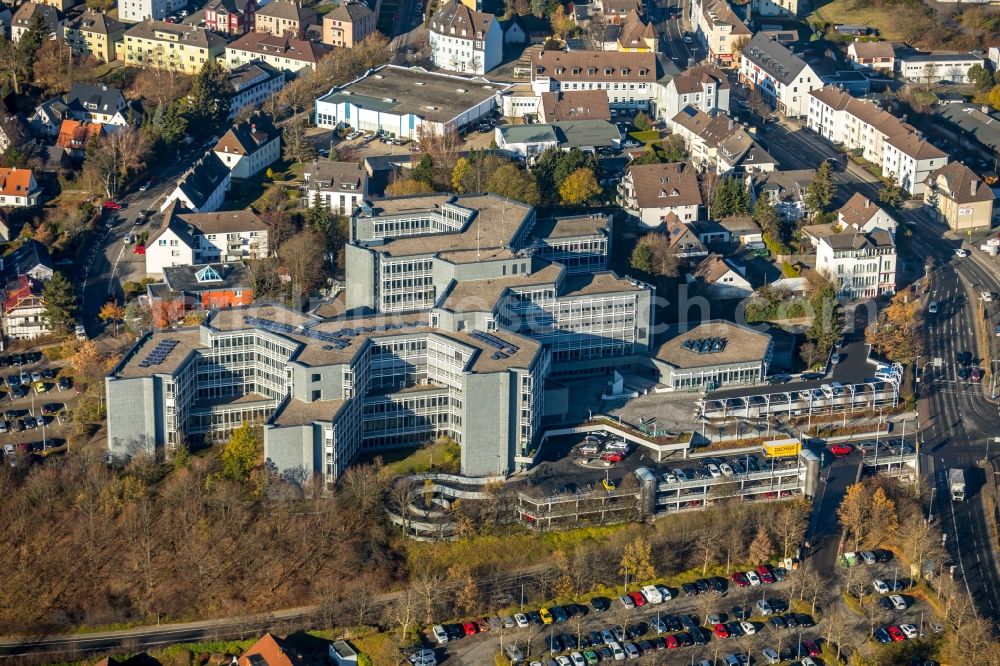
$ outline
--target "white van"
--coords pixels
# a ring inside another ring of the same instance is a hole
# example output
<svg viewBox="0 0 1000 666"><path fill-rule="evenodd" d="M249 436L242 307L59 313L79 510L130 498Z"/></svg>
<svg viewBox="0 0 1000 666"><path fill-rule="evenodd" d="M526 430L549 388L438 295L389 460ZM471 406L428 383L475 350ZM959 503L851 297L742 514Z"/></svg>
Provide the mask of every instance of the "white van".
<svg viewBox="0 0 1000 666"><path fill-rule="evenodd" d="M607 644L613 655L613 659L616 661L625 661L625 653L623 649L617 641L613 641Z"/></svg>
<svg viewBox="0 0 1000 666"><path fill-rule="evenodd" d="M443 644L448 642L448 635L443 626L441 625L435 625L432 630L434 637L438 644Z"/></svg>
<svg viewBox="0 0 1000 666"><path fill-rule="evenodd" d="M663 597L659 590L653 585L648 585L641 588L641 592L649 604L659 604L663 602Z"/></svg>

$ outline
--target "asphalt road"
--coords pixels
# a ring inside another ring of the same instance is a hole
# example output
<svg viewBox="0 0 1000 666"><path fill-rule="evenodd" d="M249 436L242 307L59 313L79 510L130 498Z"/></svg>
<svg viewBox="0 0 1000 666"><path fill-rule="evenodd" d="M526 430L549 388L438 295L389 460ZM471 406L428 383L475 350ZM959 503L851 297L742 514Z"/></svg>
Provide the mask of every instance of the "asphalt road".
<svg viewBox="0 0 1000 666"><path fill-rule="evenodd" d="M985 399L981 387L957 380L956 351L971 351L977 357L973 307L977 307L976 294L981 291L1000 292L1000 277L974 251L972 256L958 259L954 252L962 243L942 237L947 229L922 208L901 210L896 217L913 231L910 263L917 267L931 257L936 265L930 274L930 299L943 303L940 314L929 319L926 329L926 353L920 361L924 365L934 357L942 358L945 365L929 377L933 382L921 385L920 416L924 427L921 470L934 485L935 517L944 519L941 526L947 535L947 547L980 611L996 618L1000 612L1000 577L978 492L986 478L974 461L984 458L987 438L997 435L997 407ZM787 169L813 168L826 157L839 157L832 147L811 131L788 124L771 123L763 137L766 149ZM833 178L839 188L836 206L858 191L877 201L880 184L874 176L853 164L842 165ZM969 482L967 502L951 504L941 471L951 467L965 468ZM1000 444L993 451L1000 455Z"/></svg>
<svg viewBox="0 0 1000 666"><path fill-rule="evenodd" d="M665 0L661 3L650 9L651 17L660 33L660 50L672 60L682 70L688 66L691 61L697 62L697 46L693 44L689 45L683 41L684 12L687 4L682 0Z"/></svg>

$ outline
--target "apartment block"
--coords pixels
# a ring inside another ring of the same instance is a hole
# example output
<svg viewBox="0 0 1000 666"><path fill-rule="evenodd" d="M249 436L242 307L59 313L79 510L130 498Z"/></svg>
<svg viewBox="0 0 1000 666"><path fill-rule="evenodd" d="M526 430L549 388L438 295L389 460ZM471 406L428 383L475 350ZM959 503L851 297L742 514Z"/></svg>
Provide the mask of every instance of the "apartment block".
<svg viewBox="0 0 1000 666"><path fill-rule="evenodd" d="M809 114L809 92L823 88L822 80L809 64L786 47L765 33L757 33L745 46L741 52L739 77L741 82L759 91L763 98L779 113L787 117L803 117Z"/></svg>

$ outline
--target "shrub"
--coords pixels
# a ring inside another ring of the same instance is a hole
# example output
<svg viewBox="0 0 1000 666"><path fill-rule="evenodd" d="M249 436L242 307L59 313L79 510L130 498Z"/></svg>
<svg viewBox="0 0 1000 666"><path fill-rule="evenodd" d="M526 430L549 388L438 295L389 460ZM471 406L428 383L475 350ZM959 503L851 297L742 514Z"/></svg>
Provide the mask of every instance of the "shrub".
<svg viewBox="0 0 1000 666"><path fill-rule="evenodd" d="M801 269L797 266L791 264L787 262L782 262L781 267L782 274L786 277L792 278L799 277L801 273Z"/></svg>

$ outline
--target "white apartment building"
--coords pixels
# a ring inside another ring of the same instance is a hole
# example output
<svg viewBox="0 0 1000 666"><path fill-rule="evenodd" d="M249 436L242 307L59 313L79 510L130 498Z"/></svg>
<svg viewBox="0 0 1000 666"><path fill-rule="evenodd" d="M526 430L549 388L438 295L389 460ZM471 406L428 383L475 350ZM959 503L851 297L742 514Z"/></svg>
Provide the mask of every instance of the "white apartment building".
<svg viewBox="0 0 1000 666"><path fill-rule="evenodd" d="M607 92L609 105L612 109L651 110L655 112L654 101L658 94L656 54L645 52L573 51L537 51L532 54L532 87L535 93L581 90L603 90Z"/></svg>
<svg viewBox="0 0 1000 666"><path fill-rule="evenodd" d="M164 199L159 209L164 212L173 202L177 202L192 212L213 212L220 208L231 185L232 173L222 160L213 152L209 152L179 179L175 187Z"/></svg>
<svg viewBox="0 0 1000 666"><path fill-rule="evenodd" d="M824 87L820 77L804 60L764 33L758 33L748 43L741 52L739 81L759 91L764 99L779 113L788 117L801 117L809 114L809 92Z"/></svg>
<svg viewBox="0 0 1000 666"><path fill-rule="evenodd" d="M894 174L899 184L911 195L922 194L925 181L932 171L948 163L948 155L921 138L914 128L869 102L855 98L839 88L827 87L810 93L809 113L806 125L832 143L841 145L881 168L884 175Z"/></svg>
<svg viewBox="0 0 1000 666"><path fill-rule="evenodd" d="M894 236L898 223L888 212L873 201L857 191L838 211L838 222L845 231L850 230L869 233L881 228Z"/></svg>
<svg viewBox="0 0 1000 666"><path fill-rule="evenodd" d="M476 11L455 0L449 0L431 19L428 34L432 62L441 69L468 74L485 74L501 63L503 56L503 31L494 15Z"/></svg>
<svg viewBox="0 0 1000 666"><path fill-rule="evenodd" d="M190 213L173 203L164 213L164 220L160 227L147 241L145 258L147 275L162 275L164 267L201 264L266 258L268 251L268 234L266 224L251 210L218 212L214 213Z"/></svg>
<svg viewBox="0 0 1000 666"><path fill-rule="evenodd" d="M266 100L281 90L285 83L285 74L283 70L276 68L261 60L255 60L248 63L232 69L228 73L226 83L230 92L229 103L229 120L233 120L246 108L260 105Z"/></svg>
<svg viewBox="0 0 1000 666"><path fill-rule="evenodd" d="M797 17L803 3L799 0L751 0L750 6L750 10L753 16L758 17L784 16Z"/></svg>
<svg viewBox="0 0 1000 666"><path fill-rule="evenodd" d="M734 45L740 40L749 40L753 34L746 25L735 13L726 0L695 0L691 5L691 20L695 27L695 33L699 42L706 51L708 60L722 66L732 66L734 59Z"/></svg>
<svg viewBox="0 0 1000 666"><path fill-rule="evenodd" d="M120 0L118 7L119 9L119 19L128 22L135 23L147 20L162 20L168 16L168 0Z"/></svg>
<svg viewBox="0 0 1000 666"><path fill-rule="evenodd" d="M746 173L760 173L773 171L777 165L773 157L768 154L741 125L726 115L721 113L713 117L690 106L685 108L673 118L670 124L674 133L683 139L693 162L700 170L723 175L741 166Z"/></svg>
<svg viewBox="0 0 1000 666"><path fill-rule="evenodd" d="M650 165L630 165L618 186L619 204L630 214L639 218L646 227L655 227L665 223L669 215L675 215L680 222L693 223L699 219L699 209L703 203L696 170L691 163L662 163Z"/></svg>
<svg viewBox="0 0 1000 666"><path fill-rule="evenodd" d="M248 119L234 126L226 132L213 149L214 153L231 172L233 178L248 179L267 168L281 157L281 134L268 117L262 113L258 112Z"/></svg>
<svg viewBox="0 0 1000 666"><path fill-rule="evenodd" d="M895 246L889 231L878 229L870 233L848 232L823 236L818 239L816 270L835 279L839 285L839 296L850 299L871 298L895 292L897 258Z"/></svg>
<svg viewBox="0 0 1000 666"><path fill-rule="evenodd" d="M714 115L719 112L729 113L730 87L727 76L717 66L707 65L690 68L673 78L665 85L658 85L657 109L659 117L668 123L686 106L690 106L709 115Z"/></svg>
<svg viewBox="0 0 1000 666"><path fill-rule="evenodd" d="M985 65L985 59L970 54L934 52L914 55L898 59L901 77L908 81L927 84L942 80L957 83L965 83L967 79L967 72L974 65Z"/></svg>
<svg viewBox="0 0 1000 666"><path fill-rule="evenodd" d="M368 175L362 164L353 162L340 162L328 160L317 160L305 166L303 177L305 184L303 188L304 205L311 206L316 205L317 195L320 202L333 212L340 215L352 215L356 209L363 205L368 195Z"/></svg>

